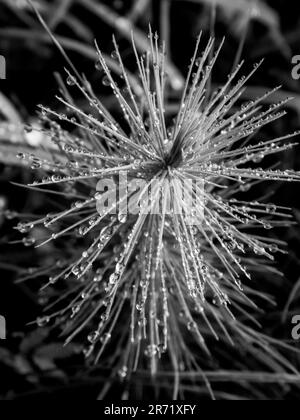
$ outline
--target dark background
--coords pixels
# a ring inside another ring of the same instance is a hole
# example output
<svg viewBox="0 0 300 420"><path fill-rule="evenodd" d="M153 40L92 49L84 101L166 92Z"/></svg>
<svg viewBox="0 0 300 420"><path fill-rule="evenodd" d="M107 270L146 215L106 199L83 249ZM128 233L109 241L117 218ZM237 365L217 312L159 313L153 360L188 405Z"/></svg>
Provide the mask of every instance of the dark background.
<svg viewBox="0 0 300 420"><path fill-rule="evenodd" d="M17 219L9 220L2 212L8 209L18 212L33 213L44 206L42 197L12 185L11 181L25 183L32 179L32 172L18 166L12 157L22 141L15 128L19 122L34 122L36 118L36 105L40 103L57 107L54 96L58 90L54 72L62 73L65 62L49 38L26 2L21 0L0 0L0 52L7 60L7 80L0 80L0 91L6 97L0 101L0 132L1 150L9 150L0 154L0 240L0 314L6 315L8 326L8 340L0 343L0 396L5 399L45 397L49 398L81 395L92 399L97 396L100 382L105 381L105 372L95 379L79 380L83 362L76 343L70 349L61 350L59 339L46 329L35 331L25 325L36 318L41 310L42 299L36 299L35 288L27 284L14 284L21 267L33 267L38 259L43 261L51 250L43 251L26 250L23 246L7 243L16 238L12 229ZM292 79L292 57L300 53L300 3L296 1L273 0L268 2L258 1L250 22L247 7L250 1L244 0L229 0L217 1L216 20L213 25L213 13L210 1L168 0L103 1L97 0L51 1L41 0L35 2L48 24L56 35L80 45L80 52L67 51L79 71L85 73L109 108L115 107L113 97L101 83L101 76L95 68L95 57L93 53L93 39L97 39L101 47L109 57L113 47L111 39L115 33L127 67L134 71L134 61L128 40L120 30L118 17L127 17L141 32L142 38L147 39L148 23L163 36L167 38L172 61L180 73L184 75L194 48L195 39L200 30L204 30L206 39L213 29L218 40L226 35L226 43L213 75L213 84L222 83L232 68L240 40L246 35L242 56L251 65L265 56L264 65L251 80L246 99L253 98L278 85L282 85L282 92L275 95L274 102L292 95L294 100L288 107L288 116L264 130L263 136L280 136L300 129L300 82ZM288 255L278 257L278 265L286 276L279 281L267 276L262 287L274 295L279 306L265 315L262 321L267 334L285 340L290 340L291 316L299 311L299 294L295 288L299 279L299 226L295 226L278 230L277 235L287 242ZM296 221L300 221L300 190L298 185L280 185L266 187L273 196L272 201L292 208ZM300 149L298 147L282 156L282 167L300 170ZM293 296L285 324L281 316L292 292ZM281 399L298 398L292 390L276 396ZM180 92L170 89L170 100L176 104ZM17 116L10 113L10 107L14 108Z"/></svg>

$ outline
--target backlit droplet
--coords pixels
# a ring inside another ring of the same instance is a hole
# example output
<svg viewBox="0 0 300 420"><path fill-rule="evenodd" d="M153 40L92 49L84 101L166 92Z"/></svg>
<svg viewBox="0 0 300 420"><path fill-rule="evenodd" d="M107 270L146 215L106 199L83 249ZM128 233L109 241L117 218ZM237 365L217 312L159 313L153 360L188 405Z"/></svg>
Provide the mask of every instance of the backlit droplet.
<svg viewBox="0 0 300 420"><path fill-rule="evenodd" d="M127 221L127 215L125 214L119 214L118 217L119 222L123 224L124 223Z"/></svg>
<svg viewBox="0 0 300 420"><path fill-rule="evenodd" d="M89 346L90 347L84 349L83 352L84 356L86 359L90 357L92 354L94 350L94 345L93 345Z"/></svg>
<svg viewBox="0 0 300 420"><path fill-rule="evenodd" d="M16 229L21 233L27 233L32 229L34 225L29 223L28 224L26 223L20 223L18 224Z"/></svg>
<svg viewBox="0 0 300 420"><path fill-rule="evenodd" d="M154 356L158 353L158 347L155 345L148 345L144 352L145 356L150 358Z"/></svg>
<svg viewBox="0 0 300 420"><path fill-rule="evenodd" d="M7 220L12 220L14 219L19 215L15 212L10 210L6 210L4 213L4 215Z"/></svg>
<svg viewBox="0 0 300 420"><path fill-rule="evenodd" d="M109 78L107 77L109 76L104 76L102 80L102 84L107 87L110 86L111 86L111 82Z"/></svg>
<svg viewBox="0 0 300 420"><path fill-rule="evenodd" d="M73 76L69 76L67 79L67 85L70 86L74 86L76 84L75 80Z"/></svg>
<svg viewBox="0 0 300 420"><path fill-rule="evenodd" d="M100 333L97 331L96 331L92 332L92 333L88 335L88 341L93 344L96 343L100 336Z"/></svg>
<svg viewBox="0 0 300 420"><path fill-rule="evenodd" d="M272 253L276 253L280 250L279 249L278 245L274 244L272 244L269 248L270 252Z"/></svg>
<svg viewBox="0 0 300 420"><path fill-rule="evenodd" d="M50 277L49 279L49 283L53 285L57 282L58 279L54 277Z"/></svg>
<svg viewBox="0 0 300 420"><path fill-rule="evenodd" d="M259 162L291 147L285 138L261 141L254 135L267 123L277 119L279 106L260 107L259 102L265 103L265 97L246 103L243 90L246 77L236 76L241 67L237 66L235 75L229 76L227 86L216 88L212 96L209 80L214 61L212 40L201 56L191 61L189 85L179 105L169 104L162 91L165 84L185 88L180 75L171 75L164 63L164 49L157 48L158 35L150 35L153 47L138 60L137 77L125 74L116 45L108 64L115 64L116 73L106 65L100 52L96 65L98 82L108 87L113 105L118 105L118 112L105 108L106 103L87 80L67 74L65 86L78 86L86 101L87 108L67 98L68 104L52 109L40 107L42 116L30 136L31 127L19 131L28 142L17 156L23 164L37 170L37 180L30 183L32 190L46 189L47 198L22 214L6 211L8 199L0 210L0 221L19 217L15 242L28 247L38 244L46 244L44 248L28 249L26 254L40 253L45 265L34 270L22 269L21 277L43 278L42 296L52 312L50 317L37 318L38 326L46 326L58 314L54 323L71 338L77 335L78 342L83 338L87 347L84 351L85 357L101 355L107 343L114 337L103 362L113 359L116 376L121 380L131 375L131 369L142 370L149 366L153 372L165 358L165 367L187 372L195 364L188 353L194 349L193 339L210 343L212 336L228 339L227 326L234 325L232 314L240 322L249 306L251 274L262 273L268 260L275 260L275 253L280 251L280 238L271 240L264 230L279 226L287 208L266 203L270 194L258 187L261 202L248 202L249 190L264 181L285 181L300 180L300 174L287 169L281 170L270 160L270 169L260 168ZM124 170L127 175L127 190L138 199L136 181L143 181L143 191L134 207L135 212L126 214L125 197L123 202L120 175ZM123 18L116 23L130 32L130 21ZM103 188L98 182L109 181L111 186ZM117 193L112 201L105 191ZM237 292L243 290L243 281L248 285L245 294ZM31 211L42 212L33 219ZM53 214L42 213L47 206ZM155 211L150 215L152 205L157 204ZM165 215L161 208L165 201ZM184 209L175 208L183 203Z"/></svg>
<svg viewBox="0 0 300 420"><path fill-rule="evenodd" d="M197 326L196 322L192 321L188 323L187 327L189 331L193 332L197 331Z"/></svg>
<svg viewBox="0 0 300 420"><path fill-rule="evenodd" d="M24 238L23 241L24 246L26 247L30 247L35 245L36 241L34 238Z"/></svg>
<svg viewBox="0 0 300 420"><path fill-rule="evenodd" d="M110 333L106 333L101 337L100 341L104 344L105 344L111 339L111 335Z"/></svg>
<svg viewBox="0 0 300 420"><path fill-rule="evenodd" d="M25 126L24 128L24 132L28 134L33 132L33 127L29 126Z"/></svg>
<svg viewBox="0 0 300 420"><path fill-rule="evenodd" d="M117 51L113 51L111 54L111 58L113 59L117 59L118 57L118 55Z"/></svg>
<svg viewBox="0 0 300 420"><path fill-rule="evenodd" d="M37 322L38 327L43 327L50 323L50 317L46 316L45 317L41 317L37 318L36 322Z"/></svg>
<svg viewBox="0 0 300 420"><path fill-rule="evenodd" d="M128 368L125 366L123 366L118 372L119 377L122 379L126 378L128 372Z"/></svg>

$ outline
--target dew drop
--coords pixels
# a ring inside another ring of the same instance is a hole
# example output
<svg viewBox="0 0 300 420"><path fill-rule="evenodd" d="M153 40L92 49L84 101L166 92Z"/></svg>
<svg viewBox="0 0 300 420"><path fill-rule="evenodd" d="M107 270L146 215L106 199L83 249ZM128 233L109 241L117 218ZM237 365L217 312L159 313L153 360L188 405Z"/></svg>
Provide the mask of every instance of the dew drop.
<svg viewBox="0 0 300 420"><path fill-rule="evenodd" d="M123 214L119 214L118 217L118 221L123 224L126 223L127 219L127 215Z"/></svg>
<svg viewBox="0 0 300 420"><path fill-rule="evenodd" d="M119 368L118 375L121 379L127 378L126 377L128 372L128 368L125 366L123 366L120 370Z"/></svg>
<svg viewBox="0 0 300 420"><path fill-rule="evenodd" d="M72 317L73 317L80 312L81 307L80 305L76 305L72 307Z"/></svg>
<svg viewBox="0 0 300 420"><path fill-rule="evenodd" d="M280 250L279 249L278 245L274 244L272 244L269 248L270 252L272 253L276 253Z"/></svg>
<svg viewBox="0 0 300 420"><path fill-rule="evenodd" d="M102 71L102 67L101 63L97 61L95 64L95 66L96 70L101 71Z"/></svg>
<svg viewBox="0 0 300 420"><path fill-rule="evenodd" d="M240 187L240 191L243 192L247 192L251 189L251 185L249 184L242 184Z"/></svg>
<svg viewBox="0 0 300 420"><path fill-rule="evenodd" d="M111 338L111 334L109 333L105 333L101 338L101 340L100 338L101 343L106 344Z"/></svg>
<svg viewBox="0 0 300 420"><path fill-rule="evenodd" d="M14 219L19 215L15 212L10 210L6 210L4 213L4 215L7 220L12 220Z"/></svg>
<svg viewBox="0 0 300 420"><path fill-rule="evenodd" d="M21 223L18 224L16 229L21 233L27 233L34 227L33 224Z"/></svg>
<svg viewBox="0 0 300 420"><path fill-rule="evenodd" d="M49 283L52 285L54 285L57 281L58 279L54 277L50 277L49 279Z"/></svg>
<svg viewBox="0 0 300 420"><path fill-rule="evenodd" d="M158 349L157 345L153 345L155 344L151 345L148 345L145 350L144 352L145 356L149 358L153 357L158 353Z"/></svg>
<svg viewBox="0 0 300 420"><path fill-rule="evenodd" d="M90 357L94 350L94 345L93 345L89 346L90 347L84 349L83 352L84 356L86 359Z"/></svg>
<svg viewBox="0 0 300 420"><path fill-rule="evenodd" d="M107 77L109 76L104 76L102 80L102 83L103 85L109 87L107 86L111 86L111 82L109 78Z"/></svg>
<svg viewBox="0 0 300 420"><path fill-rule="evenodd" d="M110 285L114 285L116 284L117 276L116 278L115 274L111 274L111 275L109 279L109 283Z"/></svg>
<svg viewBox="0 0 300 420"><path fill-rule="evenodd" d="M117 59L118 57L118 55L117 51L113 51L111 54L111 58L113 59Z"/></svg>
<svg viewBox="0 0 300 420"><path fill-rule="evenodd" d="M33 170L40 169L42 166L42 162L38 159L34 159L34 160L31 165L31 169Z"/></svg>
<svg viewBox="0 0 300 420"><path fill-rule="evenodd" d="M191 332L193 332L197 331L197 326L196 322L192 321L187 324L187 329Z"/></svg>
<svg viewBox="0 0 300 420"><path fill-rule="evenodd" d="M36 241L34 238L24 238L23 241L22 241L25 247L30 247L34 245L35 245Z"/></svg>

